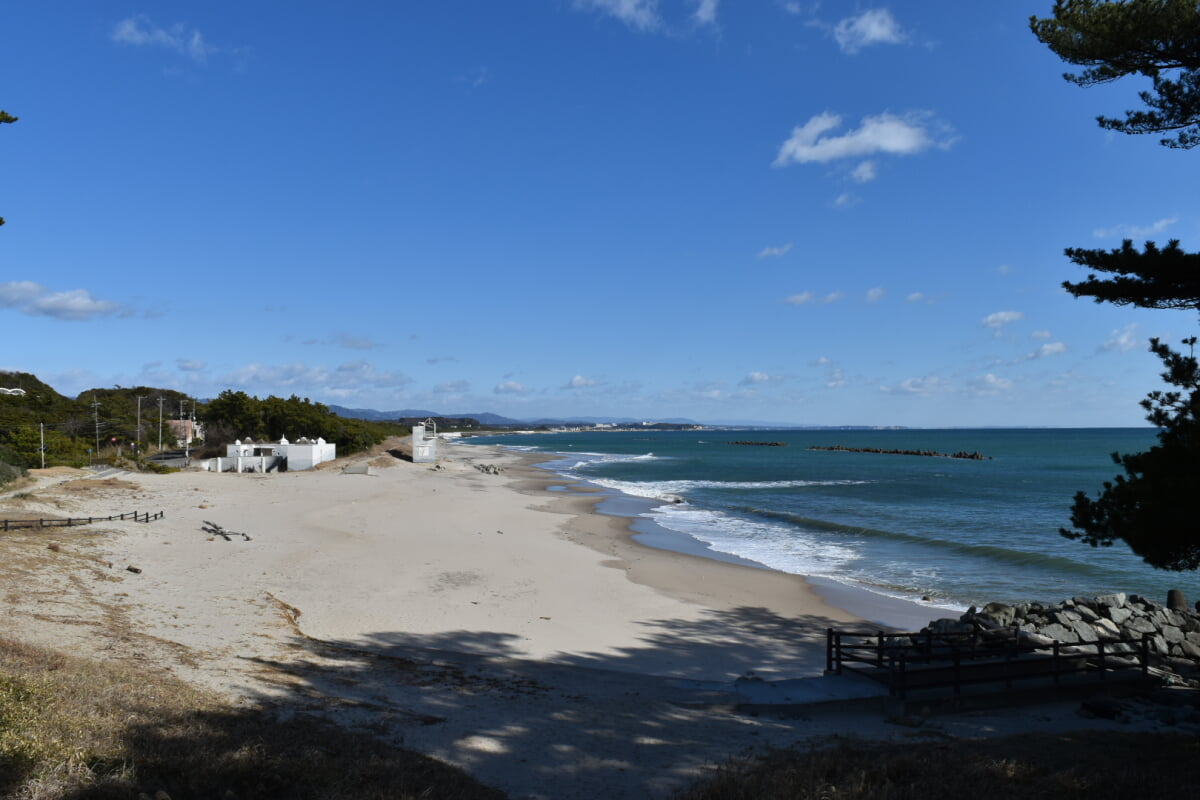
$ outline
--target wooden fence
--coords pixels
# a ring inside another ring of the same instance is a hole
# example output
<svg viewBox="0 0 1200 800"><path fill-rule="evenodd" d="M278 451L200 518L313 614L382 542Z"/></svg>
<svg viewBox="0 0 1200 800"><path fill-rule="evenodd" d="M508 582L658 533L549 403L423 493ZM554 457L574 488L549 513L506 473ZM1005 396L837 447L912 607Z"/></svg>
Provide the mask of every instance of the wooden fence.
<svg viewBox="0 0 1200 800"><path fill-rule="evenodd" d="M1149 639L1122 639L1070 645L1057 641L1040 648L1023 642L1014 628L1006 638L985 640L976 633L950 634L847 631L830 628L827 632L827 672L842 674L845 669L855 668L859 673L884 683L893 696L905 697L909 690L951 688L957 696L967 684L1000 683L1010 690L1015 680L1050 679L1055 686L1064 678L1085 676L1103 681L1114 671L1134 671L1146 679L1150 663Z"/></svg>
<svg viewBox="0 0 1200 800"><path fill-rule="evenodd" d="M6 531L33 528L66 527L121 520L130 520L146 523L163 518L165 514L161 511L155 513L134 511L127 513L105 517L85 517L60 519L46 519L0 520L0 530Z"/></svg>

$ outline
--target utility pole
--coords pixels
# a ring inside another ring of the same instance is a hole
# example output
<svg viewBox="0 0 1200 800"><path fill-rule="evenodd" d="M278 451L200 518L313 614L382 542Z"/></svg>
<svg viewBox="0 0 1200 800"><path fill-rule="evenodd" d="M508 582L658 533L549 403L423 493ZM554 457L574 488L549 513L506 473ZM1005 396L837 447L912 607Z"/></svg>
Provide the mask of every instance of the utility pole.
<svg viewBox="0 0 1200 800"><path fill-rule="evenodd" d="M190 458L190 430L185 419L184 412L184 401L180 400L180 427L185 443L185 459Z"/></svg>
<svg viewBox="0 0 1200 800"><path fill-rule="evenodd" d="M163 397L160 395L158 399L159 411L158 436L158 451L162 453L162 438L163 416Z"/></svg>
<svg viewBox="0 0 1200 800"><path fill-rule="evenodd" d="M94 394L92 405L94 414L95 432L95 437L96 457L100 458L99 422L98 415L99 402L95 398Z"/></svg>
<svg viewBox="0 0 1200 800"><path fill-rule="evenodd" d="M45 470L45 451L44 428L44 422L39 423L40 437L40 446L39 448L41 456L41 468Z"/></svg>
<svg viewBox="0 0 1200 800"><path fill-rule="evenodd" d="M143 396L137 396L137 431L136 440L140 442L142 432L141 417L141 403L143 399Z"/></svg>

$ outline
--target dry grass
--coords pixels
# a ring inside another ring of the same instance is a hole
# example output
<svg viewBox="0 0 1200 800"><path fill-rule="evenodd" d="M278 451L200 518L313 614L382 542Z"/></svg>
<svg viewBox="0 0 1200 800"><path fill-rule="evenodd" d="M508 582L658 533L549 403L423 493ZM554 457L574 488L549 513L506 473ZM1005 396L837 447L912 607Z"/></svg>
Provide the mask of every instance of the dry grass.
<svg viewBox="0 0 1200 800"><path fill-rule="evenodd" d="M761 758L735 761L721 768L716 775L678 796L680 800L831 800L924 800L978 798L989 800L1106 800L1127 800L1145 797L1167 800L1200 797L1200 739L1193 735L1080 732L1069 734L1034 734L982 740L884 744L847 739L825 748L802 751L778 751Z"/></svg>
<svg viewBox="0 0 1200 800"><path fill-rule="evenodd" d="M121 489L136 490L140 488L138 484L117 478L107 478L103 479L78 479L66 482L55 488L61 491L73 494L84 493L98 490L115 489Z"/></svg>
<svg viewBox="0 0 1200 800"><path fill-rule="evenodd" d="M369 736L304 716L283 720L270 711L236 709L160 671L100 664L0 638L0 795L35 800L75 800L79 798L132 798L164 792L175 800L190 798L503 798L503 793L482 786L461 771Z"/></svg>

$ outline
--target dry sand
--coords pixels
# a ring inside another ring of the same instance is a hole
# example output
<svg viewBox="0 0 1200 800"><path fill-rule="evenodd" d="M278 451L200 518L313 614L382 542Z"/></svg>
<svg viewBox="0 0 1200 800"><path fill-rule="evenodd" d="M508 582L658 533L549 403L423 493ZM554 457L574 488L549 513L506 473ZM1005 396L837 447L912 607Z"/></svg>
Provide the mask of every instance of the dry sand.
<svg viewBox="0 0 1200 800"><path fill-rule="evenodd" d="M642 547L632 541L623 519L588 512L595 500L585 492L546 492L551 479L522 457L484 446L446 445L437 469L378 452L309 472L235 475L190 471L168 475L124 474L101 481L73 471L45 471L34 488L0 501L0 514L75 516L164 511L165 519L6 535L0 634L106 658L135 660L225 693L234 702L316 712L395 737L404 745L454 763L517 797L647 797L667 794L732 753L839 733L893 737L964 735L1105 725L1074 716L1075 704L952 718L916 729L887 724L877 710L809 709L799 718L737 714L731 706L771 682L820 675L824 665L824 628L860 620L828 604L797 576ZM230 541L203 531L206 520L236 533ZM372 464L368 475L341 472L346 463ZM478 470L485 463L502 467L499 475Z"/></svg>

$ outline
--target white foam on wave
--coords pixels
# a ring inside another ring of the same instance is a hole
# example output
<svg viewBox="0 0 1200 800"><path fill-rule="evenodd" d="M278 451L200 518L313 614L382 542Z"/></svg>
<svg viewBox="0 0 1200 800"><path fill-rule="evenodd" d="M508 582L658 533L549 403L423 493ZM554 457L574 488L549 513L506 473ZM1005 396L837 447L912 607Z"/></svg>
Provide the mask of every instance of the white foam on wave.
<svg viewBox="0 0 1200 800"><path fill-rule="evenodd" d="M728 489L733 490L802 488L812 486L854 485L868 483L867 481L842 480L834 481L807 481L803 480L746 482L734 482L703 480L689 480L645 482L623 481L600 478L587 478L591 483L637 497L658 498L668 496L685 496L689 490L702 489Z"/></svg>
<svg viewBox="0 0 1200 800"><path fill-rule="evenodd" d="M793 527L736 517L720 512L683 505L669 505L656 508L643 515L667 530L685 534L707 544L714 550L754 561L776 570L794 574L828 576L841 574L845 565L859 556L849 545L823 543L815 536Z"/></svg>
<svg viewBox="0 0 1200 800"><path fill-rule="evenodd" d="M592 467L604 464L631 463L660 459L652 453L638 454L623 454L577 453L570 453L557 453L562 459L551 464L551 468L569 478L600 484L600 482L590 476L580 475L580 471L585 471Z"/></svg>

